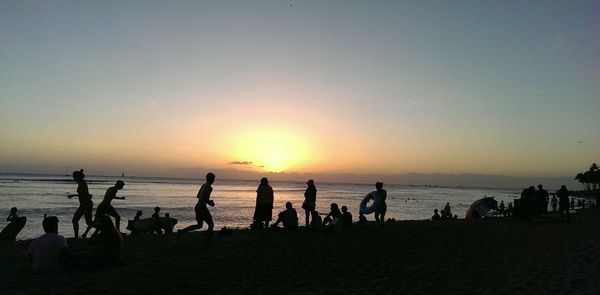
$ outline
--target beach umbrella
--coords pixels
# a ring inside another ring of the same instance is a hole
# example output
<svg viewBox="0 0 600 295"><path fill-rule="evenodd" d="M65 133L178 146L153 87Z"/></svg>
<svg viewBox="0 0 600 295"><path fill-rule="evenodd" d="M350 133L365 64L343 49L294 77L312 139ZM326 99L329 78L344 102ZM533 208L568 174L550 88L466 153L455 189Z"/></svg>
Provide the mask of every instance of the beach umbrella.
<svg viewBox="0 0 600 295"><path fill-rule="evenodd" d="M488 212L492 209L497 210L497 201L492 197L484 197L472 203L466 213L466 219L480 218L481 217L486 216Z"/></svg>

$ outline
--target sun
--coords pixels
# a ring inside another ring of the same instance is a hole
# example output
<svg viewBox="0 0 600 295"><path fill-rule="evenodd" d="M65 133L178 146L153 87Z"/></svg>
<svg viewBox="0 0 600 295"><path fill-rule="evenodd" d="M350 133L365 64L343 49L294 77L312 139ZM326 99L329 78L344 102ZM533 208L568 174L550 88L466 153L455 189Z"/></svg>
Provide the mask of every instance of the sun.
<svg viewBox="0 0 600 295"><path fill-rule="evenodd" d="M306 164L309 158L311 148L309 140L291 129L281 128L271 128L264 130L248 131L242 132L236 137L234 146L232 150L232 156L240 160L251 161L254 166L260 170L271 172L283 172L292 169L297 169Z"/></svg>

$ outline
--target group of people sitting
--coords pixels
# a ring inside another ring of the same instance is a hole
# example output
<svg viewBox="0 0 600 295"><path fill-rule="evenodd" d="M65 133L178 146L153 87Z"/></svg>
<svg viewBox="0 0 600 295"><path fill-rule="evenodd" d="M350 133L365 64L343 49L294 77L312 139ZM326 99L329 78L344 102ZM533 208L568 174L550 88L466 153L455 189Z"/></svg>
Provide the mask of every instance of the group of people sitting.
<svg viewBox="0 0 600 295"><path fill-rule="evenodd" d="M441 212L436 209L434 209L434 213L432 217L430 218L433 220L443 220L456 219L459 217L456 215L453 216L451 211L451 207L449 204L449 202L447 202L443 210L442 208Z"/></svg>
<svg viewBox="0 0 600 295"><path fill-rule="evenodd" d="M317 211L311 211L311 220L307 227L308 229L318 231L324 230L331 231L335 231L336 229L347 228L352 225L352 215L348 210L347 206L342 206L340 211L340 209L337 203L332 203L330 206L330 212L323 218L321 218L321 214ZM274 228L277 228L279 224L282 224L283 228L287 230L297 230L299 226L299 218L296 210L291 202L286 202L286 209L278 214L275 223L270 226ZM255 221L251 226L252 229L256 229L263 228L265 224L261 222L259 224Z"/></svg>

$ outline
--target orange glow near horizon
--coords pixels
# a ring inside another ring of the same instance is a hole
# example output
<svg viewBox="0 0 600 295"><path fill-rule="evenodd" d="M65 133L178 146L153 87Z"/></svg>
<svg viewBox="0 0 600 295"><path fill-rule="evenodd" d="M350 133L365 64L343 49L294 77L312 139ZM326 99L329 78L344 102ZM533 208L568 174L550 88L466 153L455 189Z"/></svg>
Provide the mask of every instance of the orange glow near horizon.
<svg viewBox="0 0 600 295"><path fill-rule="evenodd" d="M262 129L259 131L241 131L233 140L229 157L235 160L248 161L252 162L253 168L271 172L282 172L291 169L295 170L307 165L313 151L313 144L304 137L290 129L280 128L274 128L270 129Z"/></svg>

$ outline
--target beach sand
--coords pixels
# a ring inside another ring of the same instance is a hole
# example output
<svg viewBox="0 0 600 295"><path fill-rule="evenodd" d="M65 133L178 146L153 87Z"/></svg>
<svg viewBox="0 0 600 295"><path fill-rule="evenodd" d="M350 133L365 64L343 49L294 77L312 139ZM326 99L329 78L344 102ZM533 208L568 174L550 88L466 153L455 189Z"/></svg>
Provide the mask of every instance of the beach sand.
<svg viewBox="0 0 600 295"><path fill-rule="evenodd" d="M226 236L216 234L209 240L205 232L185 234L178 240L176 235L162 236L126 236L122 258L124 265L113 269L95 272L72 271L54 275L32 275L27 263L26 252L29 241L1 244L0 294L65 293L69 294L100 293L131 293L146 294L167 293L254 294L258 293L333 294L343 293L360 294L425 294L438 293L461 294L583 294L600 294L600 210L581 210L573 215L570 223L563 222L554 214L550 218L526 221L498 218L479 220L423 221L404 221L387 224L384 231L378 230L376 224L357 225L351 230L334 233L299 232L237 230ZM72 248L82 247L85 241L68 240Z"/></svg>

